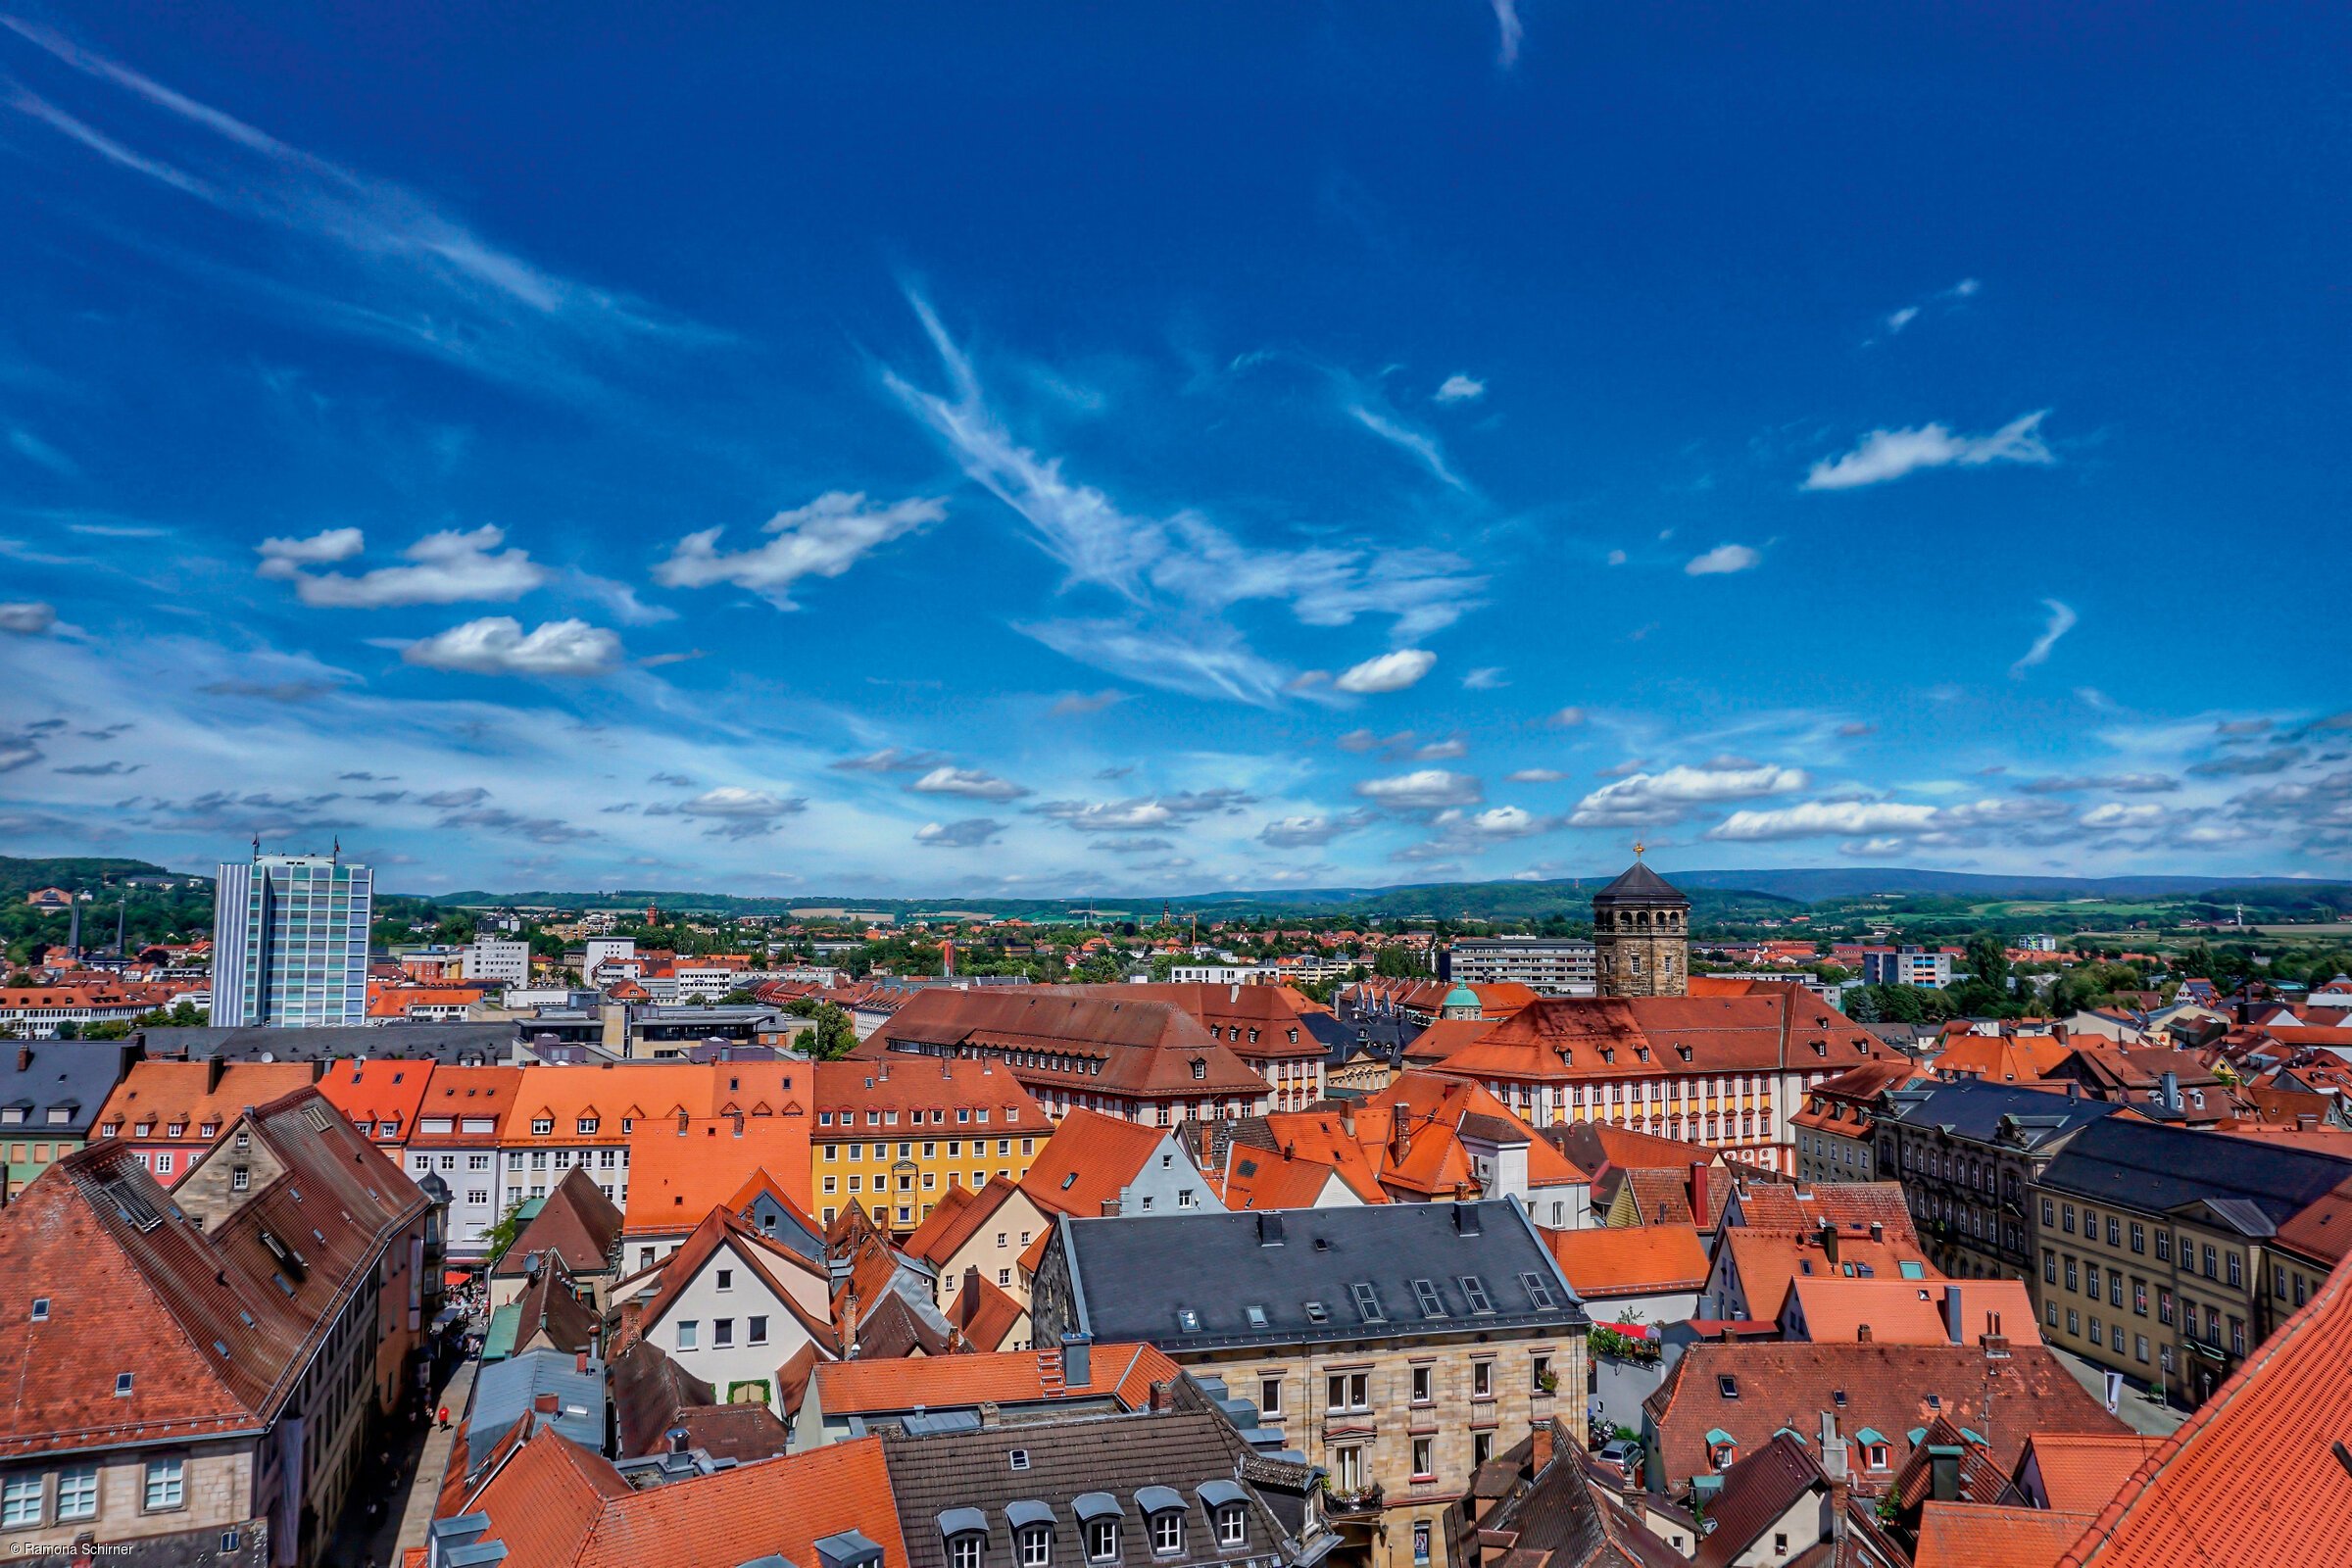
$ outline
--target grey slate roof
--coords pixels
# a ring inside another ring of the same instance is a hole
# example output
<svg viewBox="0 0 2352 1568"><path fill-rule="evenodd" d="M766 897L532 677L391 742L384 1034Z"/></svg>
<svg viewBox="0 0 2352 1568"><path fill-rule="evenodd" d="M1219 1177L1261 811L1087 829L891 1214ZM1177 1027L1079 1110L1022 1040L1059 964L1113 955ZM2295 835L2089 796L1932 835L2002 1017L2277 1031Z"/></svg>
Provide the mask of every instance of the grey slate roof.
<svg viewBox="0 0 2352 1568"><path fill-rule="evenodd" d="M466 1451L475 1457L486 1456L501 1438L532 1411L534 1399L543 1393L557 1396L558 1412L545 1423L593 1451L602 1452L605 1439L606 1385L604 1363L591 1357L581 1372L572 1353L537 1349L480 1367L466 1424Z"/></svg>
<svg viewBox="0 0 2352 1568"><path fill-rule="evenodd" d="M122 1041L0 1041L0 1136L85 1139L112 1091L137 1056L137 1047ZM56 1112L64 1112L64 1120L53 1119Z"/></svg>
<svg viewBox="0 0 2352 1568"><path fill-rule="evenodd" d="M1582 1332L1588 1318L1517 1203L1494 1200L1467 1204L1410 1203L1302 1210L1062 1219L1055 1244L1066 1252L1084 1327L1100 1343L1150 1341L1172 1354L1228 1347L1520 1330ZM1427 1316L1418 1300L1417 1280L1436 1290L1445 1316ZM1481 1284L1492 1310L1477 1310L1464 1279ZM1374 1319L1358 1296L1367 1289Z"/></svg>
<svg viewBox="0 0 2352 1568"><path fill-rule="evenodd" d="M2109 1116L2122 1107L2116 1102L1967 1078L1917 1085L1888 1093L1886 1117L1912 1127L1942 1127L1959 1139L1989 1144L2001 1133L2005 1118L2016 1118L2014 1135L2019 1147L2031 1150Z"/></svg>
<svg viewBox="0 0 2352 1568"><path fill-rule="evenodd" d="M264 1027L196 1026L148 1028L134 1033L151 1056L184 1056L194 1059L295 1061L353 1057L429 1059L444 1065L496 1065L507 1061L518 1034L516 1021L454 1023L403 1022L379 1026Z"/></svg>
<svg viewBox="0 0 2352 1568"><path fill-rule="evenodd" d="M2247 1235L2264 1235L2352 1176L2352 1161L2297 1149L2273 1147L2264 1141L2162 1125L2126 1116L2085 1128L2045 1169L2039 1183L2045 1188L2144 1212L2169 1213L2201 1202L2219 1219Z"/></svg>
<svg viewBox="0 0 2352 1568"><path fill-rule="evenodd" d="M1678 906L1688 907L1690 900L1643 862L1638 861L1593 896L1594 905Z"/></svg>
<svg viewBox="0 0 2352 1568"><path fill-rule="evenodd" d="M1181 1400L1175 1408L921 1436L884 1435L884 1455L906 1547L907 1568L946 1568L949 1558L943 1519L956 1531L983 1523L989 1535L983 1562L1014 1562L1013 1512L1035 1519L1038 1504L1053 1518L1053 1563L1085 1563L1078 1499L1086 1495L1093 1515L1105 1493L1118 1506L1122 1562L1195 1563L1290 1555L1280 1523L1252 1486L1242 1489L1249 1540L1241 1546L1219 1547L1208 1510L1245 1472L1267 1466L1219 1413L1199 1400ZM1158 1558L1152 1549L1146 1506L1174 1500L1185 1515L1183 1554Z"/></svg>

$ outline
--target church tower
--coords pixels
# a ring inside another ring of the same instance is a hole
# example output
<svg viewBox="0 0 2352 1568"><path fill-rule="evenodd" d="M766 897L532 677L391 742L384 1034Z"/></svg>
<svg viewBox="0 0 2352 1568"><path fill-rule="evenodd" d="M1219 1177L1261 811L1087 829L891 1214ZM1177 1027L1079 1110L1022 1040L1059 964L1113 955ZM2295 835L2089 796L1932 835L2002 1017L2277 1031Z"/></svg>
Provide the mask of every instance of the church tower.
<svg viewBox="0 0 2352 1568"><path fill-rule="evenodd" d="M1643 863L1637 845L1637 863L1592 898L1597 992L1603 998L1681 996L1688 994L1688 899Z"/></svg>

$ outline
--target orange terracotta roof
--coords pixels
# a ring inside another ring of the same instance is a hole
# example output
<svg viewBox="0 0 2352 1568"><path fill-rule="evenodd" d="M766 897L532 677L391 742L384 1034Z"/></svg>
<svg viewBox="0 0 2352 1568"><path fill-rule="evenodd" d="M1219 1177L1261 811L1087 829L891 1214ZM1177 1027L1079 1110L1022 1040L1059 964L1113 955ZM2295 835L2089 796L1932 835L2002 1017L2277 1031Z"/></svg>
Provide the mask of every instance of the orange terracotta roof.
<svg viewBox="0 0 2352 1568"><path fill-rule="evenodd" d="M1379 1138L1374 1138L1369 1148L1348 1127L1344 1113L1330 1111L1279 1112L1262 1118L1268 1134L1278 1147L1272 1153L1277 1160L1305 1162L1335 1171L1357 1198L1366 1202L1387 1201L1389 1196L1379 1179L1379 1166L1384 1162ZM1240 1173L1245 1192L1251 1177L1238 1171L1239 1161L1259 1152L1238 1142L1229 1157L1228 1184ZM1260 1200L1256 1207L1281 1206ZM1228 1199L1228 1206L1243 1206Z"/></svg>
<svg viewBox="0 0 2352 1568"><path fill-rule="evenodd" d="M1789 1281L1800 1277L1841 1275L1847 1269L1868 1265L1878 1279L1904 1279L1902 1264L1916 1264L1922 1281L1943 1278L1915 1243L1872 1242L1866 1237L1840 1236L1838 1262L1831 1263L1817 1234L1727 1228L1720 1235L1719 1250L1727 1250L1750 1315L1761 1318L1776 1314L1787 1296Z"/></svg>
<svg viewBox="0 0 2352 1568"><path fill-rule="evenodd" d="M712 1208L679 1248L654 1266L660 1284L652 1301L646 1302L632 1324L632 1338L641 1336L674 1305L711 1256L724 1249L757 1277L818 1344L831 1350L834 1340L831 1323L814 1316L800 1304L782 1276L794 1271L824 1278L823 1267L761 1236L747 1221L723 1208Z"/></svg>
<svg viewBox="0 0 2352 1568"><path fill-rule="evenodd" d="M691 1230L710 1209L724 1204L757 1170L763 1170L805 1216L808 1211L810 1177L808 1117L804 1116L744 1116L685 1122L667 1118L638 1121L628 1141L631 1176L624 1217L624 1235L672 1234ZM532 1071L568 1072L562 1068Z"/></svg>
<svg viewBox="0 0 2352 1568"><path fill-rule="evenodd" d="M1299 1021L1300 1010L1322 1010L1289 986L1190 983L1126 984L1054 987L1055 992L1135 1002L1165 1002L1182 1009L1247 1059L1288 1059L1322 1055L1324 1048Z"/></svg>
<svg viewBox="0 0 2352 1568"><path fill-rule="evenodd" d="M1064 1213L1090 1217L1101 1214L1103 1200L1116 1199L1122 1187L1129 1185L1169 1132L1080 1107L1066 1112L1018 1184L1048 1214Z"/></svg>
<svg viewBox="0 0 2352 1568"><path fill-rule="evenodd" d="M1043 1108L1007 1068L989 1061L943 1058L893 1053L867 1058L816 1062L814 1109L840 1116L872 1110L899 1115L909 1127L936 1109L944 1114L931 1120L944 1129L956 1124L956 1109L987 1108L991 1124L1036 1129L1049 1124Z"/></svg>
<svg viewBox="0 0 2352 1568"><path fill-rule="evenodd" d="M1587 1179L1583 1171L1565 1157L1551 1142L1539 1137L1497 1098L1479 1084L1434 1072L1409 1070L1398 1075L1388 1087L1368 1097L1356 1116L1357 1136L1368 1145L1386 1145L1394 1132L1393 1107L1401 1104L1407 1109L1407 1137L1417 1156L1423 1136L1431 1132L1454 1138L1482 1131L1467 1119L1482 1116L1494 1125L1483 1130L1497 1136L1513 1136L1528 1143L1528 1179L1531 1189L1583 1184ZM1423 1172L1417 1179L1450 1187L1454 1178L1451 1160L1439 1161L1407 1155L1405 1170ZM1467 1153L1460 1156L1461 1168L1469 1168ZM1409 1183L1417 1178L1398 1174Z"/></svg>
<svg viewBox="0 0 2352 1568"><path fill-rule="evenodd" d="M1887 1054L1887 1047L1799 987L1768 985L1737 997L1540 998L1445 1061L1444 1071L1482 1080L1564 1083L1638 1076L1666 1077L1765 1071L1820 1061L1836 1071Z"/></svg>
<svg viewBox="0 0 2352 1568"><path fill-rule="evenodd" d="M907 1561L879 1439L853 1440L639 1492L632 1490L611 1463L547 1428L519 1447L461 1506L490 1516L487 1537L507 1545L501 1568L668 1568L747 1562L771 1554L802 1564L816 1562L815 1541L856 1528L882 1546L885 1564Z"/></svg>
<svg viewBox="0 0 2352 1568"><path fill-rule="evenodd" d="M898 1360L854 1360L825 1363L815 1370L811 1386L826 1415L910 1410L919 1405L933 1409L1049 1399L1049 1369L1059 1383L1064 1364L1059 1350L1023 1350ZM1065 1396L1116 1395L1128 1410L1148 1403L1151 1384L1175 1380L1181 1369L1155 1347L1146 1343L1094 1345L1089 1355L1090 1381L1064 1387Z"/></svg>
<svg viewBox="0 0 2352 1568"><path fill-rule="evenodd" d="M2074 1053L2070 1044L2050 1036L1988 1036L1969 1034L1953 1038L1932 1063L1936 1074L1974 1076L1989 1082L2027 1083L2043 1079Z"/></svg>
<svg viewBox="0 0 2352 1568"><path fill-rule="evenodd" d="M136 1062L109 1097L97 1119L99 1127L116 1126L120 1137L192 1141L206 1123L222 1128L244 1108L270 1102L316 1082L316 1067L304 1062L183 1061L152 1058ZM174 1122L182 1126L181 1135L171 1135L168 1130ZM153 1124L144 1135L138 1129Z"/></svg>
<svg viewBox="0 0 2352 1568"><path fill-rule="evenodd" d="M2333 1268L2352 1250L2352 1177L2304 1208L2277 1228L2276 1245Z"/></svg>
<svg viewBox="0 0 2352 1568"><path fill-rule="evenodd" d="M1407 1044L1404 1054L1406 1060L1418 1063L1434 1063L1446 1060L1484 1036L1496 1026L1496 1020L1479 1019L1446 1019L1441 1018L1424 1029Z"/></svg>
<svg viewBox="0 0 2352 1568"><path fill-rule="evenodd" d="M973 1351L990 1352L1001 1350L1028 1313L1016 1298L982 1276L977 1266L969 1266L947 1315L964 1347Z"/></svg>
<svg viewBox="0 0 2352 1568"><path fill-rule="evenodd" d="M417 1111L420 1127L410 1135L410 1147L494 1147L522 1081L523 1068L509 1066L436 1066ZM421 1129L422 1119L447 1117L453 1130L446 1133L424 1133ZM491 1119L495 1126L490 1133L466 1133L462 1130L466 1119Z"/></svg>
<svg viewBox="0 0 2352 1568"><path fill-rule="evenodd" d="M2040 1344L2033 1300L2022 1281L2012 1280L1935 1281L1837 1276L1793 1276L1775 1315L1792 1337L1820 1343L1859 1340L1863 1328L1880 1343L1922 1345L1949 1344L1946 1293L1958 1292L1961 1344L1972 1344L1988 1327L1986 1314L1998 1314L2002 1333L2014 1344ZM1750 1305L1760 1310L1767 1304L1751 1299Z"/></svg>
<svg viewBox="0 0 2352 1568"><path fill-rule="evenodd" d="M417 1111L427 1094L434 1065L430 1060L338 1060L334 1061L317 1084L323 1096L354 1123L395 1123L399 1138L413 1132Z"/></svg>
<svg viewBox="0 0 2352 1568"><path fill-rule="evenodd" d="M2035 1434L2017 1467L2021 1481L2030 1473L2039 1477L2040 1494L2052 1511L2080 1513L2083 1526L2117 1494L2126 1480L2163 1445L2163 1439L2135 1434L2090 1435L2084 1434Z"/></svg>
<svg viewBox="0 0 2352 1568"><path fill-rule="evenodd" d="M1922 1505L1912 1568L2051 1568L2087 1522L2082 1514L2052 1512L2029 1507L1930 1500Z"/></svg>
<svg viewBox="0 0 2352 1568"><path fill-rule="evenodd" d="M1540 1232L1578 1298L1590 1300L1631 1296L1701 1291L1705 1286L1710 1262L1694 1231L1686 1225L1647 1226Z"/></svg>
<svg viewBox="0 0 2352 1568"><path fill-rule="evenodd" d="M2352 1562L2352 1508L2344 1507L2346 1475L2331 1446L2342 1441L2345 1368L2352 1363L2352 1262L2338 1265L2310 1302L2279 1329L2138 1469L2058 1562L2065 1568L2197 1568L2216 1563L2265 1564L2284 1568L2314 1568Z"/></svg>

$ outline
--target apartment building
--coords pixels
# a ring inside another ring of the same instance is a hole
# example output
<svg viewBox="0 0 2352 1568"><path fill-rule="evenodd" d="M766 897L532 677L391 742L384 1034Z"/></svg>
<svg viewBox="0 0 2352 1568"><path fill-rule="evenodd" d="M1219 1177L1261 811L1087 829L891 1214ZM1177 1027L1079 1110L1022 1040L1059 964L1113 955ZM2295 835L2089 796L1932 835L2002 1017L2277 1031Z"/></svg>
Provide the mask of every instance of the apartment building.
<svg viewBox="0 0 2352 1568"><path fill-rule="evenodd" d="M1324 1510L1357 1559L1397 1568L1445 1562L1445 1513L1468 1490L1473 1473L1557 1415L1573 1422L1583 1409L1587 1317L1520 1206L1498 1201L1455 1204L1378 1204L1345 1208L1215 1215L1062 1219L1045 1248L1031 1304L1038 1342L1150 1340L1196 1377L1214 1376L1254 1407L1255 1420L1327 1474Z"/></svg>
<svg viewBox="0 0 2352 1568"><path fill-rule="evenodd" d="M133 1063L106 1100L95 1128L97 1140L126 1147L166 1189L175 1185L244 1107L267 1102L316 1082L325 1065L320 1062L233 1062L215 1057L197 1062L147 1058Z"/></svg>
<svg viewBox="0 0 2352 1568"><path fill-rule="evenodd" d="M1905 987L1944 990L1950 985L1952 974L1952 956L1948 952L1925 947L1906 946L1897 948L1867 948L1862 953L1864 984Z"/></svg>
<svg viewBox="0 0 2352 1568"><path fill-rule="evenodd" d="M1791 1121L1815 1085L1890 1053L1877 1038L1795 985L1740 982L1718 988L1699 976L1696 995L1593 999L1541 998L1434 1064L1431 1071L1481 1083L1522 1120L1539 1129L1577 1121L1597 1122L1726 1150L1734 1158L1787 1173L1795 1165Z"/></svg>
<svg viewBox="0 0 2352 1568"><path fill-rule="evenodd" d="M450 1194L444 1219L449 1253L453 1260L478 1260L488 1253L487 1234L508 1207L503 1192L501 1139L526 1069L508 1066L434 1066L398 1158L412 1179L420 1183L429 1175L437 1177Z"/></svg>
<svg viewBox="0 0 2352 1568"><path fill-rule="evenodd" d="M1179 1007L1206 1028L1212 1040L1222 1042L1271 1088L1271 1107L1276 1110L1302 1109L1323 1098L1325 1049L1303 1020L1303 1014L1322 1010L1286 984L1131 984L1108 987L1060 987L1059 991L1130 1002L1166 1002Z"/></svg>
<svg viewBox="0 0 2352 1568"><path fill-rule="evenodd" d="M84 1145L115 1087L143 1056L143 1047L133 1042L79 1042L69 1044L15 1042L0 1046L0 1200L12 1198L52 1165Z"/></svg>
<svg viewBox="0 0 2352 1568"><path fill-rule="evenodd" d="M916 993L885 1019L853 1059L881 1060L887 1053L992 1061L1005 1066L1052 1118L1082 1107L1162 1127L1190 1120L1233 1120L1265 1113L1273 1097L1270 1083L1192 1015L1167 1002L1128 1002L1118 996L1041 987L959 990L933 988Z"/></svg>
<svg viewBox="0 0 2352 1568"><path fill-rule="evenodd" d="M1584 940L1509 936L1490 939L1457 939L1438 952L1438 972L1442 980L1472 985L1509 983L1525 986L1540 995L1589 997L1595 995L1597 974L1594 944Z"/></svg>
<svg viewBox="0 0 2352 1568"><path fill-rule="evenodd" d="M365 1022L372 884L370 868L332 857L257 855L249 862L219 865L212 973L212 1021L217 1025L264 1026L355 1025Z"/></svg>
<svg viewBox="0 0 2352 1568"><path fill-rule="evenodd" d="M1875 1131L1879 1098L1888 1089L1906 1087L1924 1076L1907 1057L1895 1056L1859 1066L1812 1085L1807 1091L1804 1107L1790 1118L1796 1156L1796 1175L1800 1181L1872 1181L1878 1174Z"/></svg>
<svg viewBox="0 0 2352 1568"><path fill-rule="evenodd" d="M2033 1278L2036 1263L2026 1196L2042 1171L2083 1129L2116 1113L2118 1105L2078 1096L1964 1078L1889 1091L1883 1096L1875 1126L1879 1174L1901 1181L1907 1205L1935 1267L1955 1278Z"/></svg>
<svg viewBox="0 0 2352 1568"><path fill-rule="evenodd" d="M528 944L524 941L478 936L462 954L462 978L503 986L525 986L529 980L530 954Z"/></svg>
<svg viewBox="0 0 2352 1568"><path fill-rule="evenodd" d="M2203 1402L2294 1309L2277 1294L2279 1274L2314 1273L2309 1261L2278 1247L2278 1233L2308 1207L2328 1200L2352 1174L2352 1160L2119 1115L2082 1128L2039 1175L2029 1192L2043 1335L2051 1342L2190 1409Z"/></svg>
<svg viewBox="0 0 2352 1568"><path fill-rule="evenodd" d="M844 1206L859 1203L883 1230L901 1238L908 1237L927 1220L945 1193L958 1188L975 1193L997 1179L1018 1182L1054 1130L1043 1107L1008 1068L989 1059L878 1054L802 1067L814 1078L813 1116L809 1132L810 1192L819 1221L829 1224Z"/></svg>

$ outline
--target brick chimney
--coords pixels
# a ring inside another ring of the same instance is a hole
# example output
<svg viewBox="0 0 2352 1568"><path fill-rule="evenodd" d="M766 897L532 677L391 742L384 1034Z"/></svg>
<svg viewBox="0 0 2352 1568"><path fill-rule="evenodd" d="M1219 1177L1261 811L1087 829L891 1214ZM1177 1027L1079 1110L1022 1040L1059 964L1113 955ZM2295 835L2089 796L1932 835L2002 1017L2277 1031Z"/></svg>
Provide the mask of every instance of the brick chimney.
<svg viewBox="0 0 2352 1568"><path fill-rule="evenodd" d="M1540 1475L1552 1461L1554 1446L1554 1428L1552 1422L1546 1421L1534 1427L1531 1433L1531 1459L1533 1471Z"/></svg>
<svg viewBox="0 0 2352 1568"><path fill-rule="evenodd" d="M21 1073L28 1071L31 1063L32 1054L30 1045L20 1045L17 1052L17 1071Z"/></svg>
<svg viewBox="0 0 2352 1568"><path fill-rule="evenodd" d="M1401 1163L1405 1157L1409 1147L1408 1108L1404 1102L1400 1101L1392 1105L1389 1155L1392 1164Z"/></svg>
<svg viewBox="0 0 2352 1568"><path fill-rule="evenodd" d="M1707 1172L1707 1161L1693 1158L1689 1165L1687 1175L1688 1200L1694 1227L1702 1233L1712 1229L1714 1217L1711 1212L1711 1190Z"/></svg>
<svg viewBox="0 0 2352 1568"><path fill-rule="evenodd" d="M1857 1325L1856 1336L1857 1343L1869 1344L1873 1342L1873 1333L1871 1325L1865 1322Z"/></svg>
<svg viewBox="0 0 2352 1568"><path fill-rule="evenodd" d="M2002 1359L2010 1355L2010 1342L2002 1332L2000 1315L1996 1312L1986 1312L1986 1330L1980 1338L1980 1344L1988 1359Z"/></svg>

